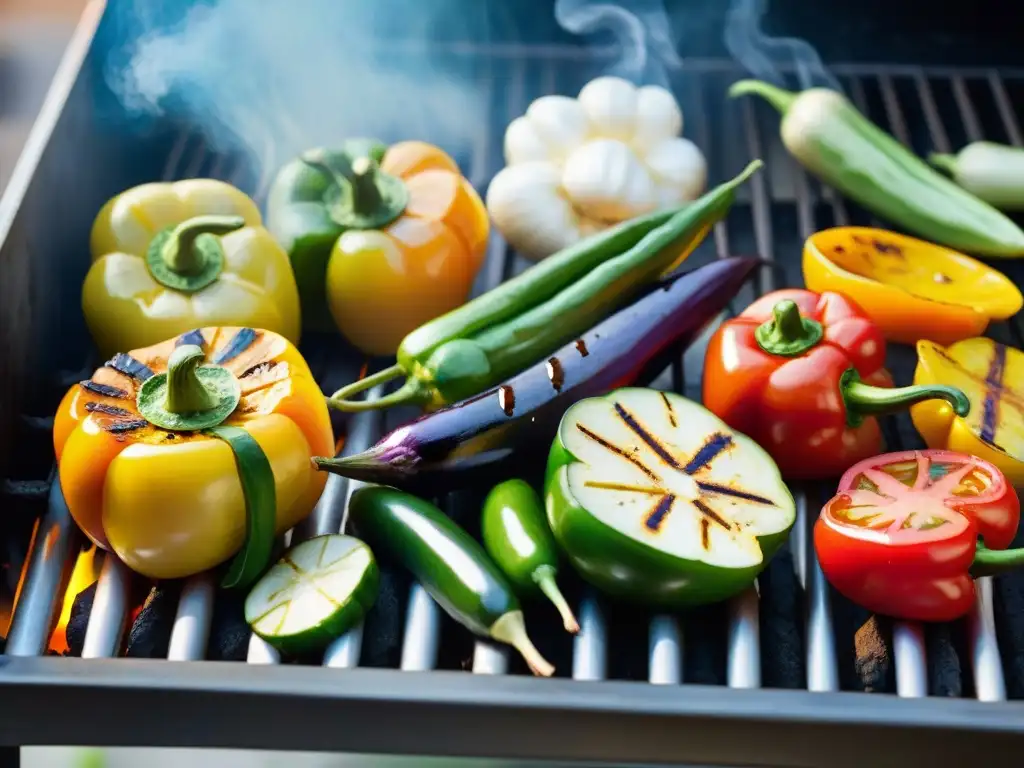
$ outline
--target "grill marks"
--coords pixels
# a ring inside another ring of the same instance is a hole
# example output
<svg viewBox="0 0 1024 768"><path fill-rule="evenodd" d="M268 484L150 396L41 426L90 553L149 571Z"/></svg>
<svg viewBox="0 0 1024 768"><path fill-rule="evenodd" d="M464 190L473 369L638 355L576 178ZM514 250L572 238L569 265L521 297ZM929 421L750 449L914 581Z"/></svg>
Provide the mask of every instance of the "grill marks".
<svg viewBox="0 0 1024 768"><path fill-rule="evenodd" d="M132 417L136 415L128 410L114 406L102 403L88 402L85 406L86 411L92 413L99 413L116 417Z"/></svg>
<svg viewBox="0 0 1024 768"><path fill-rule="evenodd" d="M186 345L194 345L206 350L206 342L204 337L199 329L194 329L178 337L175 343L175 347Z"/></svg>
<svg viewBox="0 0 1024 768"><path fill-rule="evenodd" d="M218 353L212 361L214 364L221 365L234 359L246 351L255 341L257 337L257 332L251 328L243 328L238 331Z"/></svg>
<svg viewBox="0 0 1024 768"><path fill-rule="evenodd" d="M702 481L698 481L697 485L703 492L719 495L728 496L747 501L766 505L770 506L774 506L774 502L768 498L739 489L719 484Z"/></svg>
<svg viewBox="0 0 1024 768"><path fill-rule="evenodd" d="M648 515L644 523L649 530L656 533L660 531L661 526L668 515L676 498L674 495L668 494L662 497L654 508Z"/></svg>
<svg viewBox="0 0 1024 768"><path fill-rule="evenodd" d="M121 399L125 399L129 398L130 392L119 388L89 380L86 380L79 383L83 388L94 394L106 397Z"/></svg>
<svg viewBox="0 0 1024 768"><path fill-rule="evenodd" d="M658 534L671 511L678 496L665 488L661 477L636 455L637 449L621 448L577 421L576 428L589 439L629 462L655 483L654 487L595 480L584 481L585 487L622 492L662 496L644 519L645 529ZM618 401L613 406L615 413L634 434L671 468L689 476L709 467L715 458L736 445L731 435L719 432L711 435L686 464L682 465L658 439L652 434ZM702 548L708 550L710 546L710 525L714 524L729 532L739 533L743 528L715 510L702 498L689 500L701 516L699 523ZM753 503L776 506L772 500L760 495L719 483L695 480L697 488L704 494L729 497ZM675 411L665 392L661 394L670 422L676 427Z"/></svg>
<svg viewBox="0 0 1024 768"><path fill-rule="evenodd" d="M967 379L984 387L985 390L979 436L981 440L1003 451L996 440L999 424L1000 407L1004 404L1017 411L1024 417L1024 396L1015 389L1004 382L1007 353L1007 349L1003 344L994 343L993 358L990 362L988 370L984 379L968 369L942 349L933 346L932 351Z"/></svg>
<svg viewBox="0 0 1024 768"><path fill-rule="evenodd" d="M613 444L581 424L577 423L577 429L588 438L592 440L608 450L618 455L638 468L642 472L656 483L660 483L661 479L648 467L638 458L631 453Z"/></svg>
<svg viewBox="0 0 1024 768"><path fill-rule="evenodd" d="M986 389L984 402L980 438L990 444L995 444L995 437L998 424L999 405L1005 372L1007 352L1005 346L997 344L985 380Z"/></svg>
<svg viewBox="0 0 1024 768"><path fill-rule="evenodd" d="M683 469L688 474L693 474L709 465L719 454L733 446L732 436L721 433L715 433L708 439L694 455Z"/></svg>
<svg viewBox="0 0 1024 768"><path fill-rule="evenodd" d="M671 402L668 398L664 391L659 393L666 409L667 416L672 427L675 428L678 426L674 408Z"/></svg>
<svg viewBox="0 0 1024 768"><path fill-rule="evenodd" d="M614 407L617 414L627 426L633 432L646 444L650 447L653 452L669 466L680 471L686 471L663 445L620 404L616 402Z"/></svg>
<svg viewBox="0 0 1024 768"><path fill-rule="evenodd" d="M105 366L114 370L140 383L144 382L153 376L154 372L145 364L130 355L123 353L117 353L113 358L105 363Z"/></svg>

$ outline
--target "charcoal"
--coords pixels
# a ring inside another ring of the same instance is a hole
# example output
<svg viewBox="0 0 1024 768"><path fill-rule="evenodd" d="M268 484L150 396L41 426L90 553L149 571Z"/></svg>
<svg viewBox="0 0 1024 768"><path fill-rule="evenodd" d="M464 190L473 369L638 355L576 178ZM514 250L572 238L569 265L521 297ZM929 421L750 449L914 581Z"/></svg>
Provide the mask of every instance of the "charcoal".
<svg viewBox="0 0 1024 768"><path fill-rule="evenodd" d="M719 685L725 685L727 681L726 675L728 640L728 612L727 603L720 603L696 608L687 613L685 620L684 639L684 679L686 683Z"/></svg>
<svg viewBox="0 0 1024 768"><path fill-rule="evenodd" d="M169 647L169 642L176 615L181 588L181 581L166 581L152 587L144 602L143 606L128 632L125 655L134 658L166 658Z"/></svg>
<svg viewBox="0 0 1024 768"><path fill-rule="evenodd" d="M993 582L993 599L998 643L1001 655L1008 697L1014 699L1024 699L1024 571L1016 571L995 578ZM1019 532L1013 544L1014 547L1024 546L1024 532Z"/></svg>
<svg viewBox="0 0 1024 768"><path fill-rule="evenodd" d="M208 646L208 658L212 660L225 661L246 661L251 632L244 618L244 606L245 594L225 591L219 591L215 600Z"/></svg>
<svg viewBox="0 0 1024 768"><path fill-rule="evenodd" d="M760 596L760 639L762 662L762 684L766 687L777 688L802 689L806 688L806 678L803 621L803 606L805 597L795 573L792 556L787 545L776 554L758 580Z"/></svg>
<svg viewBox="0 0 1024 768"><path fill-rule="evenodd" d="M396 668L400 661L403 629L405 617L405 608L411 579L403 569L385 564L380 564L380 586L378 598L366 617L364 628L360 662L360 666L383 668Z"/></svg>
<svg viewBox="0 0 1024 768"><path fill-rule="evenodd" d="M81 657L87 626L98 584L94 583L76 595L73 602L65 632L66 642L68 646L67 655Z"/></svg>
<svg viewBox="0 0 1024 768"><path fill-rule="evenodd" d="M933 696L958 697L963 696L963 689L960 659L948 624L930 624L925 627L926 650L929 694Z"/></svg>
<svg viewBox="0 0 1024 768"><path fill-rule="evenodd" d="M887 692L891 693L895 691L895 673L892 648L891 627L888 619L873 615L863 623L854 636L855 659L854 665L860 689L866 692Z"/></svg>

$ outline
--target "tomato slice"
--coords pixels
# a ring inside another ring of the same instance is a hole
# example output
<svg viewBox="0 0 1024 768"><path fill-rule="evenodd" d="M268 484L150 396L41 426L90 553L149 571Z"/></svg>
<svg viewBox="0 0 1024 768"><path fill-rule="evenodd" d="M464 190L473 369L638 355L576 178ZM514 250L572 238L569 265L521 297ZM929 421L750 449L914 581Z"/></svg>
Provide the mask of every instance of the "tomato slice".
<svg viewBox="0 0 1024 768"><path fill-rule="evenodd" d="M815 546L824 575L839 592L866 608L884 614L910 619L946 621L966 614L974 600L974 584L969 571L975 556L979 534L990 549L1005 549L1011 544L1019 522L1019 500L999 470L992 464L974 456L941 450L922 450L885 454L856 464L842 476L837 494L825 505L814 529Z"/></svg>
<svg viewBox="0 0 1024 768"><path fill-rule="evenodd" d="M1019 522L1019 504L1000 471L988 462L973 456L942 450L922 450L884 454L859 463L846 472L841 479L836 497L823 509L823 517L829 524L843 527L845 535L898 547L939 541L960 536L973 524L991 549L1004 549L1011 544Z"/></svg>

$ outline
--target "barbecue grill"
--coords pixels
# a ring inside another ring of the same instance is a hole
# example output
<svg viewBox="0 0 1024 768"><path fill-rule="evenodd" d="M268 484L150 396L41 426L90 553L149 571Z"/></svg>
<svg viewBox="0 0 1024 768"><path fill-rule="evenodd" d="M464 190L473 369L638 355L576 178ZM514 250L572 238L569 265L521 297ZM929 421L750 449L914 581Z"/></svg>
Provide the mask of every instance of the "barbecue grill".
<svg viewBox="0 0 1024 768"><path fill-rule="evenodd" d="M976 606L966 621L929 627L873 617L830 590L817 563L808 531L832 486L816 483L794 486L799 515L790 540L752 589L727 603L676 615L655 615L607 601L564 575L582 630L575 639L565 634L552 611L527 611L532 636L557 669L555 680L535 680L506 649L475 638L446 617L422 588L386 568L381 599L367 621L316 658L285 664L267 644L247 633L238 601L218 591L211 575L158 586L137 616L140 582L115 557L98 555L99 580L75 604L71 658L54 656L50 640L64 604L83 584L68 584L85 542L71 521L54 474L48 419L67 385L96 363L78 309L91 218L108 197L141 181L208 176L232 182L264 201L267 174L246 155L212 150L200 126L166 120L129 135L96 117L95 104L110 96L91 62L105 9L94 1L73 38L0 207L0 434L9 451L1 459L7 552L23 551L17 598L0 666L0 744L231 747L486 758L489 766L513 760L580 761L596 764L810 765L969 764L983 739L990 756L1024 745L1024 678L1024 574L980 580ZM713 183L731 176L753 158L764 158L767 167L744 187L731 214L689 259L690 267L730 254L759 254L771 262L734 301L733 312L773 288L799 284L803 238L828 225L880 223L806 175L780 146L777 115L752 100L725 101L726 86L746 74L728 59L688 59L667 69L668 82L688 118L686 133L706 152ZM851 64L829 67L856 105L916 151L947 151L981 138L1024 144L1016 106L1024 103L1024 71ZM472 73L490 108L491 123L455 158L481 191L501 164L501 130L540 93L574 93L615 58L613 49L526 42L514 44L450 44L443 51L453 67ZM357 376L363 360L338 354L336 340L309 337L302 349L326 392ZM343 529L347 499L358 484L332 475L312 518L290 534L291 540ZM362 413L345 422L345 454L361 451L410 414ZM655 383L698 399L705 335ZM494 235L477 292L529 266ZM889 450L922 446L907 416L884 420ZM464 491L441 500L447 511L471 527L480 497ZM898 381L910 381L914 350L892 345L888 363ZM1003 343L1024 346L1024 326L1015 318L988 331ZM1024 265L1002 261L998 266L1024 285Z"/></svg>

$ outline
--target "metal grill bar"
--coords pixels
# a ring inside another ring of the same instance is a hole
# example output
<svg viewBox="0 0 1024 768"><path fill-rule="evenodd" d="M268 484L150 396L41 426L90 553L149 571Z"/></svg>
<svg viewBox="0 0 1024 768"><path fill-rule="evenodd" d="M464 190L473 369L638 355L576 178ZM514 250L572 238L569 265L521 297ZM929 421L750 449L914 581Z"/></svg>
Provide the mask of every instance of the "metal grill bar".
<svg viewBox="0 0 1024 768"><path fill-rule="evenodd" d="M588 593L581 602L577 618L581 629L574 639L572 677L576 680L587 680L591 681L604 680L606 676L606 648L607 644L604 617L597 599L592 593Z"/></svg>

